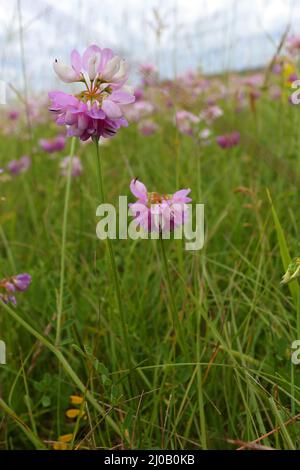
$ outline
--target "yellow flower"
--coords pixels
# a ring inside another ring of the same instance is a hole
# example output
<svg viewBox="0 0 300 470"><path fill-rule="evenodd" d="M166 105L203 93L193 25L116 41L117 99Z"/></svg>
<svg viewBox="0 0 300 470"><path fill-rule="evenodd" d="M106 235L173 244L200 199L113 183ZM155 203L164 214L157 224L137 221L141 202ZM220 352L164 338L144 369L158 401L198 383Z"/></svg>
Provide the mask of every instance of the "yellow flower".
<svg viewBox="0 0 300 470"><path fill-rule="evenodd" d="M63 442L54 442L52 445L54 450L67 450L68 448L67 444Z"/></svg>
<svg viewBox="0 0 300 470"><path fill-rule="evenodd" d="M75 405L79 405L83 403L83 397L75 395L71 395L70 398L70 402Z"/></svg>
<svg viewBox="0 0 300 470"><path fill-rule="evenodd" d="M79 409L70 409L66 411L66 416L69 418L73 419L79 416L81 412L80 411Z"/></svg>
<svg viewBox="0 0 300 470"><path fill-rule="evenodd" d="M63 435L59 437L59 441L63 443L71 442L73 438L73 434L67 434Z"/></svg>

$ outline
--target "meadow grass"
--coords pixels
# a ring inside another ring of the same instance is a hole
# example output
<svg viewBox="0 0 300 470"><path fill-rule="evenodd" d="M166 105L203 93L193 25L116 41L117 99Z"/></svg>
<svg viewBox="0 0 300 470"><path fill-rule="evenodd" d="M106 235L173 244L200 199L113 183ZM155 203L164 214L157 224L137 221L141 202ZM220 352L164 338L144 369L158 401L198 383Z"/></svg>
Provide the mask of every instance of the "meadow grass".
<svg viewBox="0 0 300 470"><path fill-rule="evenodd" d="M214 144L202 148L187 136L179 135L174 126L161 115L158 133L144 138L133 124L100 149L106 201L117 205L119 194L130 196L129 181L136 176L154 190L170 193L181 187L191 187L193 201L205 204L205 247L200 251L185 251L181 240L164 241L162 254L159 240L113 240L113 245L129 352L126 345L108 257L107 244L96 237L96 208L99 202L94 144L80 146L76 141L74 152L80 155L84 168L83 175L71 181L66 220L64 213L66 178L60 176L58 161L70 152L71 139L64 154L52 159L37 147L32 170L1 183L0 246L2 277L25 271L31 274L33 280L29 290L19 298L17 308L0 307L0 338L6 342L8 363L0 368L0 449L51 449L61 435L73 434L69 447L88 449L234 449L244 445L255 448L254 441L267 434L257 444L278 449L300 449L297 419L300 405L300 373L290 360L291 344L299 335L298 283L290 289L279 285L289 257L299 255L299 134L300 116L298 108L282 101L273 102L262 97L257 103L255 113L248 108L238 115L229 107L216 125L216 131L236 128L241 134L241 145L225 151ZM55 125L41 124L33 129L33 142L22 135L1 137L1 167L17 155L30 153L39 138L56 134ZM82 412L74 421L66 417L71 395L83 395ZM250 188L251 192L236 190L242 187Z"/></svg>

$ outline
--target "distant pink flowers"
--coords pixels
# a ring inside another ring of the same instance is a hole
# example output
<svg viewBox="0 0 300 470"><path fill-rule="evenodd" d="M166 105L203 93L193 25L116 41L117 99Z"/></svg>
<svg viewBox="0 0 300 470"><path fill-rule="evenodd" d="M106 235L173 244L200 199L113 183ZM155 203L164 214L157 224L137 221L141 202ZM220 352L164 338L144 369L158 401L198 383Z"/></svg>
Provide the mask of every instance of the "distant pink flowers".
<svg viewBox="0 0 300 470"><path fill-rule="evenodd" d="M289 53L290 52L292 54L299 53L300 51L300 36L292 35L287 40L286 46Z"/></svg>
<svg viewBox="0 0 300 470"><path fill-rule="evenodd" d="M14 176L19 174L20 173L24 173L30 168L31 164L31 159L29 156L25 155L19 159L10 161L7 166L8 171Z"/></svg>
<svg viewBox="0 0 300 470"><path fill-rule="evenodd" d="M72 161L71 175L72 177L76 177L80 176L83 170L80 158L77 156L73 156ZM60 166L62 176L67 176L70 162L71 162L71 158L72 157L68 156L61 161Z"/></svg>
<svg viewBox="0 0 300 470"><path fill-rule="evenodd" d="M65 147L66 140L64 136L63 135L59 135L51 139L40 139L39 143L43 150L49 153L52 153L60 151L64 149Z"/></svg>
<svg viewBox="0 0 300 470"><path fill-rule="evenodd" d="M97 140L101 137L113 137L119 128L129 125L124 116L123 106L136 101L132 91L125 87L128 76L128 71L124 60L119 57L110 49L102 49L96 45L88 46L82 56L74 49L71 54L71 66L64 65L56 60L53 68L61 80L67 83L78 82L85 84L85 89L81 92L74 96L60 91L56 91L49 93L51 104L50 110L56 115L56 124L61 125L67 125L67 136L76 136L84 141L92 138Z"/></svg>
<svg viewBox="0 0 300 470"><path fill-rule="evenodd" d="M175 123L177 127L180 132L187 135L192 136L195 134L197 125L200 121L200 118L192 113L184 110L181 110L176 113L175 118Z"/></svg>
<svg viewBox="0 0 300 470"><path fill-rule="evenodd" d="M134 216L137 227L141 227L147 232L161 232L172 231L176 228L184 224L188 218L189 214L189 208L188 203L192 201L191 198L187 197L191 190L189 189L183 189L178 191L173 194L160 194L156 192L149 192L144 184L136 179L133 179L130 184L130 189L132 193L138 200L134 203L129 205L131 213Z"/></svg>
<svg viewBox="0 0 300 470"><path fill-rule="evenodd" d="M225 134L217 137L217 139L216 139L218 144L221 148L226 149L231 148L238 145L240 141L240 133L238 132L233 132L231 133Z"/></svg>
<svg viewBox="0 0 300 470"><path fill-rule="evenodd" d="M17 292L22 292L26 291L29 287L31 283L31 276L27 273L22 273L24 274L19 274L11 277L0 280L0 289L2 289L2 293L0 290L0 300L6 303L11 303L16 305L16 299L14 294Z"/></svg>
<svg viewBox="0 0 300 470"><path fill-rule="evenodd" d="M158 126L153 120L149 119L141 120L138 126L139 131L145 136L149 136L153 134L158 130Z"/></svg>

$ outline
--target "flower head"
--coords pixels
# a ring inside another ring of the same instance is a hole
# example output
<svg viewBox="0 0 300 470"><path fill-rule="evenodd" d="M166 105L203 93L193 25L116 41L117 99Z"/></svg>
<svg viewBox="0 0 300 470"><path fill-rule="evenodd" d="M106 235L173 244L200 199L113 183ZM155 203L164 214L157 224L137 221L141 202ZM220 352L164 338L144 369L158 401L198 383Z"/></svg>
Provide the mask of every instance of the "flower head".
<svg viewBox="0 0 300 470"><path fill-rule="evenodd" d="M211 105L206 108L200 113L200 119L203 119L208 125L212 124L214 120L215 120L223 115L223 110L217 105Z"/></svg>
<svg viewBox="0 0 300 470"><path fill-rule="evenodd" d="M187 135L192 136L195 134L195 129L200 121L199 117L190 112L183 110L181 110L176 112L175 119L175 123L180 132Z"/></svg>
<svg viewBox="0 0 300 470"><path fill-rule="evenodd" d="M11 303L16 305L16 299L13 293L18 292L22 292L26 291L31 283L32 277L27 273L23 273L0 280L0 287L5 292L0 292L0 300L6 303Z"/></svg>
<svg viewBox="0 0 300 470"><path fill-rule="evenodd" d="M287 49L290 54L296 54L300 52L300 36L292 35L287 40L286 47Z"/></svg>
<svg viewBox="0 0 300 470"><path fill-rule="evenodd" d="M67 176L70 162L70 160L72 161L72 165L71 174L73 177L77 177L81 174L83 170L80 158L77 156L73 156L72 160L71 157L67 156L60 162L61 173L63 176Z"/></svg>
<svg viewBox="0 0 300 470"><path fill-rule="evenodd" d="M28 156L23 156L19 159L10 161L7 166L8 171L13 175L18 175L19 173L23 173L27 171L29 168L31 164L31 158Z"/></svg>
<svg viewBox="0 0 300 470"><path fill-rule="evenodd" d="M139 131L145 136L149 136L153 134L158 130L158 126L153 120L149 119L145 119L141 121L140 122L138 126Z"/></svg>
<svg viewBox="0 0 300 470"><path fill-rule="evenodd" d="M83 141L92 138L97 140L101 137L112 137L120 127L129 125L124 117L123 106L134 102L135 98L131 91L124 86L128 77L128 73L125 61L113 53L112 49L101 49L95 45L88 47L82 56L75 50L71 52L71 67L62 64L56 60L54 64L54 69L60 79L67 83L80 82L84 84L85 90L74 96L58 91L49 93L51 104L50 110L57 116L56 124L68 126L67 136L78 136Z"/></svg>
<svg viewBox="0 0 300 470"><path fill-rule="evenodd" d="M65 147L66 140L64 136L63 135L59 135L51 139L41 139L40 138L39 143L43 150L49 153L52 153L60 151L64 149Z"/></svg>
<svg viewBox="0 0 300 470"><path fill-rule="evenodd" d="M240 140L240 136L239 132L233 132L231 133L222 135L217 137L217 142L220 147L224 149L231 148L238 145Z"/></svg>
<svg viewBox="0 0 300 470"><path fill-rule="evenodd" d="M189 208L188 203L191 202L191 198L187 197L191 190L189 189L183 189L178 191L173 194L160 194L156 192L148 192L146 186L141 182L135 179L130 182L130 189L132 193L137 199L135 203L128 205L138 227L142 227L148 232L162 232L171 231L184 224L188 217L189 213Z"/></svg>

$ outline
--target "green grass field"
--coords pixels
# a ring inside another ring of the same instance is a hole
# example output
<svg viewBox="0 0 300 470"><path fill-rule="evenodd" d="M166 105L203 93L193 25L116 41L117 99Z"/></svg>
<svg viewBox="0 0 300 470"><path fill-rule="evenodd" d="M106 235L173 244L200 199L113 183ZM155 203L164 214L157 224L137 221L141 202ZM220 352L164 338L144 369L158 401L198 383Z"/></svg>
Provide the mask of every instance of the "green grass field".
<svg viewBox="0 0 300 470"><path fill-rule="evenodd" d="M71 181L65 246L62 242L67 179L60 175L59 161L70 153L71 139L67 141L66 149L52 158L39 147L38 139L57 135L58 128L48 117L45 123L33 124L31 138L24 120L16 132L1 136L0 156L3 169L13 159L25 154L33 156L30 170L14 177L0 176L0 238L1 274L3 278L22 272L31 273L32 283L28 291L18 296L18 306L0 305L0 339L6 342L6 365L0 365L0 449L19 449L222 449L253 448L300 449L297 419L300 405L300 368L291 362L291 345L300 335L300 309L298 301L298 281L282 287L280 281L289 261L299 254L300 110L287 102L286 96L276 102L263 93L253 109L248 105L239 113L235 113L233 100L219 101L225 114L212 125L214 136L237 129L241 135L240 144L232 149L222 150L215 142L203 147L193 139L178 132L172 121L172 111L157 111L154 118L159 127L155 134L144 137L133 123L100 148L106 201L117 205L119 195L127 195L133 201L129 188L130 179L137 177L153 190L169 194L180 188L191 188L193 203L205 203L205 245L201 251L186 251L181 240L164 240L168 272L165 268L159 240L113 240L125 326L121 322L106 242L96 238L96 208L100 202L97 187L97 171L94 145L75 142L75 154L81 158L84 173ZM198 114L202 104L199 98L188 108ZM57 314L61 311L61 338L57 338ZM82 404L71 404L70 396L83 396ZM61 267L66 262L63 279Z"/></svg>

